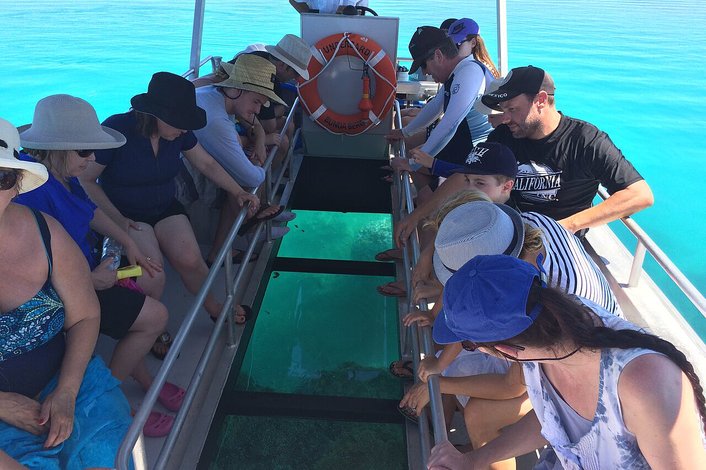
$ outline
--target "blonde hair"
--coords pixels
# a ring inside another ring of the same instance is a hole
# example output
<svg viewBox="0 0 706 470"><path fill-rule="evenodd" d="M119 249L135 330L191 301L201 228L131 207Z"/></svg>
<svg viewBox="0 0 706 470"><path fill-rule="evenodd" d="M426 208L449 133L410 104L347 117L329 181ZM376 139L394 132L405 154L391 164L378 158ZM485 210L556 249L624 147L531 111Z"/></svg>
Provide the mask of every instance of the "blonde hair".
<svg viewBox="0 0 706 470"><path fill-rule="evenodd" d="M542 237L543 233L541 229L533 227L526 223L524 224L525 230L525 235L522 249L519 255L519 258L524 258L528 256L532 253L538 253L544 248Z"/></svg>
<svg viewBox="0 0 706 470"><path fill-rule="evenodd" d="M423 225L423 229L429 229L438 230L445 217L454 209L464 204L478 201L489 202L493 202L488 195L478 190L471 189L461 191L447 198L436 213L429 217ZM539 253L544 247L542 237L543 233L541 229L533 227L525 222L525 233L522 250L519 255L519 259L525 257L532 253Z"/></svg>
<svg viewBox="0 0 706 470"><path fill-rule="evenodd" d="M489 202L493 202L487 194L475 189L469 189L467 190L459 191L445 200L435 214L431 215L423 225L423 229L429 229L438 230L443 220L449 212L457 207L466 203L480 201Z"/></svg>
<svg viewBox="0 0 706 470"><path fill-rule="evenodd" d="M494 78L499 78L500 74L493 62L482 38L480 35L469 35L469 37L475 37L476 41L476 45L471 52L475 59L484 64L490 71Z"/></svg>
<svg viewBox="0 0 706 470"><path fill-rule="evenodd" d="M61 175L62 177L68 175L68 154L69 150L43 150L23 148L24 152L30 155L40 163L44 165L50 173Z"/></svg>

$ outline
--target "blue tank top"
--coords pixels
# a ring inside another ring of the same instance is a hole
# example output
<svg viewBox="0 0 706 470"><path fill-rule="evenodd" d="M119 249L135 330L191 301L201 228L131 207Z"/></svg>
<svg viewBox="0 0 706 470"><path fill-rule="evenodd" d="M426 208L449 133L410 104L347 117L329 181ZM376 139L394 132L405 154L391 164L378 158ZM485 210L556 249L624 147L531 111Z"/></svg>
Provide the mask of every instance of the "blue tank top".
<svg viewBox="0 0 706 470"><path fill-rule="evenodd" d="M19 393L29 397L36 397L60 368L65 348L65 338L62 330L64 323L64 305L50 282L52 268L51 237L45 219L38 211L32 210L41 234L49 266L47 279L41 289L32 298L13 310L0 313L0 391Z"/></svg>

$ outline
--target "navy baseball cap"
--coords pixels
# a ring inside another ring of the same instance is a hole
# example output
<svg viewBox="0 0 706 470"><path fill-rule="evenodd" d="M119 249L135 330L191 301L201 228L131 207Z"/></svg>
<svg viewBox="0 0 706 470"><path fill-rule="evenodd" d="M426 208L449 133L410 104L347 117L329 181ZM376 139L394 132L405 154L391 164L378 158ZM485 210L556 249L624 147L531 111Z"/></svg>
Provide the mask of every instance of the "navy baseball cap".
<svg viewBox="0 0 706 470"><path fill-rule="evenodd" d="M448 32L449 26L458 20L455 18L449 18L445 20L444 20L439 27L439 28Z"/></svg>
<svg viewBox="0 0 706 470"><path fill-rule="evenodd" d="M485 175L503 175L515 180L517 173L517 161L515 156L511 149L505 145L497 142L482 142L475 146L466 158L464 166L454 170L454 173L459 173Z"/></svg>
<svg viewBox="0 0 706 470"><path fill-rule="evenodd" d="M531 65L524 67L513 68L507 75L502 83L497 90L483 95L481 99L483 104L492 109L500 110L499 103L510 100L521 94L528 94L535 95L540 91L545 77L545 72L543 69Z"/></svg>
<svg viewBox="0 0 706 470"><path fill-rule="evenodd" d="M459 44L466 39L468 35L479 35L479 26L477 22L469 18L461 18L449 26L448 30L448 34L455 44Z"/></svg>
<svg viewBox="0 0 706 470"><path fill-rule="evenodd" d="M457 343L466 340L477 342L491 342L507 340L521 333L531 326L542 308L540 304L535 305L529 315L526 311L530 290L536 278L544 284L541 274L536 267L520 259L506 255L475 256L453 275L446 284L443 295L443 308L433 324L433 340L439 344Z"/></svg>
<svg viewBox="0 0 706 470"><path fill-rule="evenodd" d="M413 60L409 73L415 73L422 63L437 49L448 44L454 45L452 40L448 37L446 33L440 29L432 26L422 26L417 28L409 43L409 50Z"/></svg>

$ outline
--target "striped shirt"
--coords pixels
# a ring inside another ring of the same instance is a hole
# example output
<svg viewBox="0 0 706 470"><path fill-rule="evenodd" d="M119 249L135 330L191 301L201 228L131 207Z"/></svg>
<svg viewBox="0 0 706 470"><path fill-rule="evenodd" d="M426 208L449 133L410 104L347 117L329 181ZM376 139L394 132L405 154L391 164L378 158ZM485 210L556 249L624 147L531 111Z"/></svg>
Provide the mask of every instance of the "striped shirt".
<svg viewBox="0 0 706 470"><path fill-rule="evenodd" d="M550 217L534 212L524 212L520 214L526 223L535 228L540 229L543 233L542 239L546 252L546 257L542 263L550 285L570 294L585 298L594 302L609 312L622 317L622 312L614 295L609 286L608 282L598 267L588 254L579 239Z"/></svg>

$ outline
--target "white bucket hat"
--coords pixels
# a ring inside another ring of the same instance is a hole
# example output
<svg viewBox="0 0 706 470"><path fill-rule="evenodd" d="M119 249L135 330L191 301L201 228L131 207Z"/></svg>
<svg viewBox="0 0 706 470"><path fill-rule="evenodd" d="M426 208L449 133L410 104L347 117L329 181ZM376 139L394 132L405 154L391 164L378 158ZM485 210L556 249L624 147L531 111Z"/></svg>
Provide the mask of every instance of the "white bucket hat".
<svg viewBox="0 0 706 470"><path fill-rule="evenodd" d="M22 147L41 150L89 150L117 148L125 144L126 138L119 132L108 127L100 125L97 115L93 107L83 99L63 94L49 96L42 99L36 104L32 123L19 127Z"/></svg>
<svg viewBox="0 0 706 470"><path fill-rule="evenodd" d="M523 220L518 212L504 204L498 204L482 201L475 201L458 206L448 213L440 225L435 242L435 251L433 259L434 270L439 281L445 285L449 278L468 261L479 255L495 255L502 254L518 257L523 246L525 229Z"/></svg>
<svg viewBox="0 0 706 470"><path fill-rule="evenodd" d="M474 103L473 108L480 113L486 115L496 115L503 114L503 112L498 110L493 109L489 107L482 103L481 98L482 97L478 97ZM489 83L484 93L492 93L498 90L500 86L504 81L504 78L500 77L502 78L495 79Z"/></svg>
<svg viewBox="0 0 706 470"><path fill-rule="evenodd" d="M309 80L308 66L312 53L308 44L300 38L291 34L287 34L280 40L276 46L265 45L266 51L276 58L290 66L305 80Z"/></svg>
<svg viewBox="0 0 706 470"><path fill-rule="evenodd" d="M20 193L28 192L42 185L47 180L48 176L47 170L42 164L18 160L20 144L20 139L18 131L13 124L4 119L0 118L0 168L9 168L22 170L22 180L18 189Z"/></svg>

